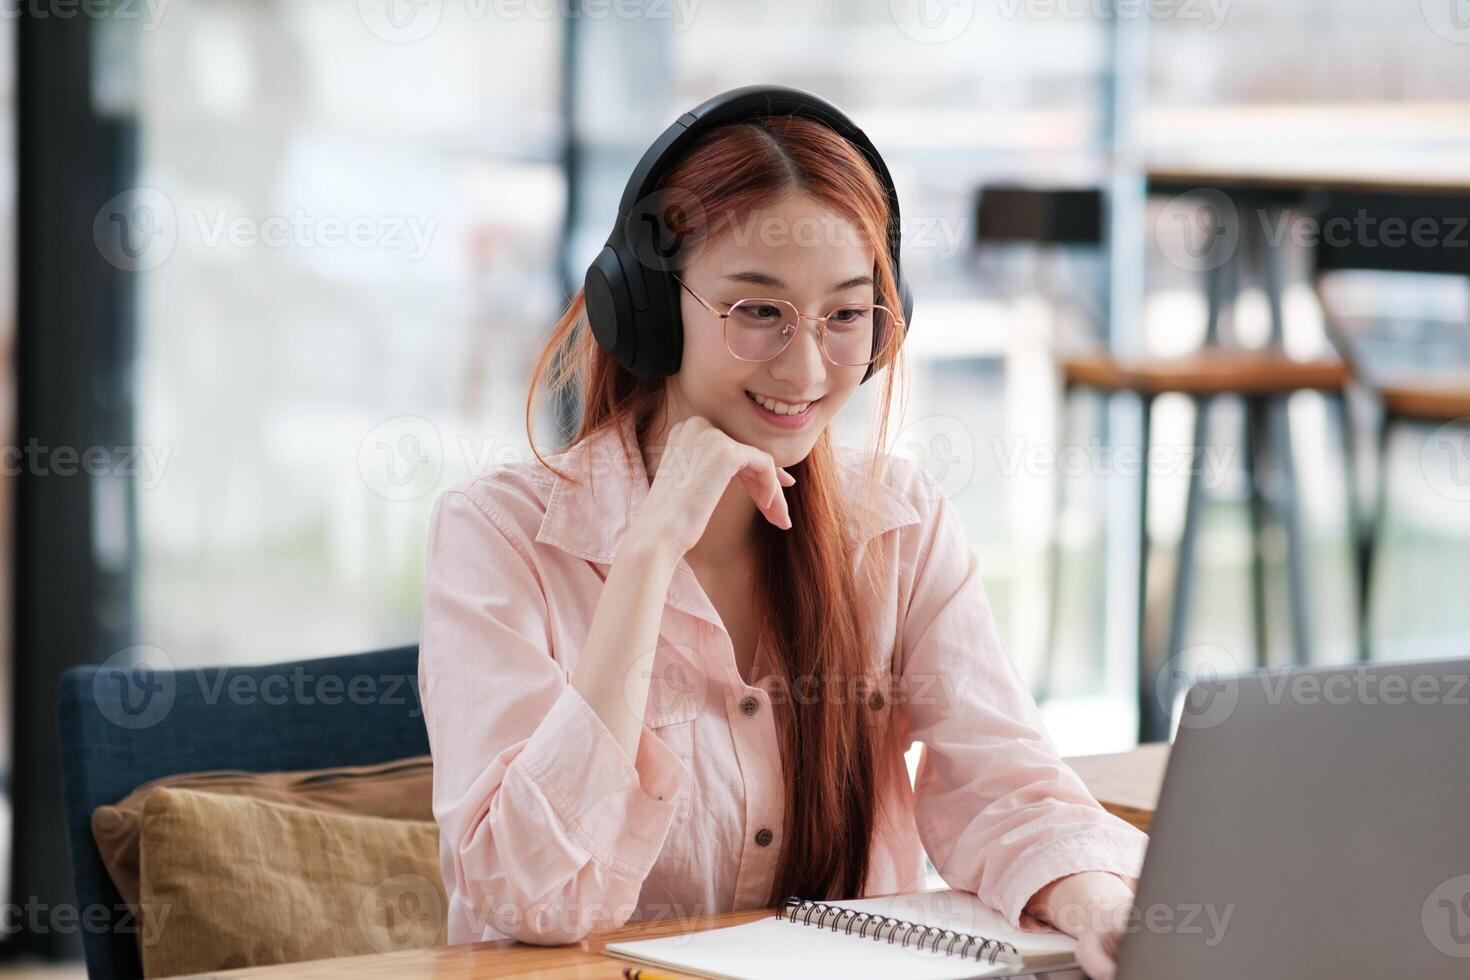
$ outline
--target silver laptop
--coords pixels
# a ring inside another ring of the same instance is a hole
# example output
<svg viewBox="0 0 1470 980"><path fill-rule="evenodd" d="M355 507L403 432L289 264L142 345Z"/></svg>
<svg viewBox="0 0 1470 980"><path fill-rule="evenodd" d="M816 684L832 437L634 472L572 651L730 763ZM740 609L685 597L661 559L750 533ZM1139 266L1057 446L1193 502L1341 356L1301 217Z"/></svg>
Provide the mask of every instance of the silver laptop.
<svg viewBox="0 0 1470 980"><path fill-rule="evenodd" d="M1198 682L1189 689L1170 758L1134 909L1121 949L1117 980L1206 980L1411 977L1420 980L1470 977L1470 659L1265 672Z"/></svg>

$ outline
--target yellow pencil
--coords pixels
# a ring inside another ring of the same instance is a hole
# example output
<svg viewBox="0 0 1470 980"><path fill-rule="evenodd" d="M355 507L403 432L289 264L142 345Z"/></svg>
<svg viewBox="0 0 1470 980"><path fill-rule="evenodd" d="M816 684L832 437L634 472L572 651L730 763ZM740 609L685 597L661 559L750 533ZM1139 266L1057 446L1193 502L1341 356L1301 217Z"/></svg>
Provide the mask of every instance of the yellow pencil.
<svg viewBox="0 0 1470 980"><path fill-rule="evenodd" d="M677 980L673 976L637 967L628 966L623 968L622 974L625 980Z"/></svg>

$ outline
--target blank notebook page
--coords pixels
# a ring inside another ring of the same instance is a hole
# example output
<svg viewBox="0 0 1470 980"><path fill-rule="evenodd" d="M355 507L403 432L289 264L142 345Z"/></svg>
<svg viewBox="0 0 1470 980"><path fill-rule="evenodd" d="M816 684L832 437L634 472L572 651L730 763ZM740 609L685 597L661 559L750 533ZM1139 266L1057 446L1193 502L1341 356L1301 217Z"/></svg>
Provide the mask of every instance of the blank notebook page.
<svg viewBox="0 0 1470 980"><path fill-rule="evenodd" d="M972 956L962 957L915 947L913 938L907 947L900 946L902 930L894 942L872 937L875 925L870 919L865 937L843 931L850 918L834 931L830 912L825 916L830 927L817 927L818 914L812 914L812 925L803 925L801 912L793 919L769 917L745 924L653 939L608 943L604 952L711 977L752 980L830 976L864 980L954 980L1025 972L1003 963L989 964ZM877 898L823 903L1011 943L1023 957L1064 958L1075 950L1076 940L1058 931L1024 932L1008 927L998 913L971 894L954 890L938 890Z"/></svg>

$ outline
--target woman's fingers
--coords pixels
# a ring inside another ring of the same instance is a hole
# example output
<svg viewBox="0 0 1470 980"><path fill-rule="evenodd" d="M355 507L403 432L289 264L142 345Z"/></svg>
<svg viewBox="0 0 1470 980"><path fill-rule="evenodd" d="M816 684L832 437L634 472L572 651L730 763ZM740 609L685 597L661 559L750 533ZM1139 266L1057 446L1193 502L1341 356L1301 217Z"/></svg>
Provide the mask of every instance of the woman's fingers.
<svg viewBox="0 0 1470 980"><path fill-rule="evenodd" d="M778 470L769 454L755 448L736 444L740 450L740 468L737 475L762 513L775 525L784 529L790 529L791 523L783 490L783 484L778 475Z"/></svg>

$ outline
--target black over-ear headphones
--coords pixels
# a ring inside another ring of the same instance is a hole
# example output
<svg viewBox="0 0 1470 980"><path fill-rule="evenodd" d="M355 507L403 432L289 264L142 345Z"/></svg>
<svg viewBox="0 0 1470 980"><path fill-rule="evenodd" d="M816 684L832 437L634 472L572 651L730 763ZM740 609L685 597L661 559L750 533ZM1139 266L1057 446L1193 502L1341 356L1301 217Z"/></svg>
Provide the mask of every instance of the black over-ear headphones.
<svg viewBox="0 0 1470 980"><path fill-rule="evenodd" d="M646 151L631 174L620 201L617 220L604 248L589 266L583 283L587 317L599 345L618 363L638 377L648 379L676 374L682 361L683 335L679 286L675 278L682 234L669 231L671 226L688 227L699 203L695 195L670 188L655 194L655 184L699 135L715 127L767 115L799 115L829 126L864 154L887 191L889 202L888 246L901 300L905 335L912 322L912 293L899 265L900 221L897 193L886 165L868 137L840 109L820 97L795 88L758 85L734 89L713 97L678 118ZM867 381L874 371L871 364L862 380Z"/></svg>

